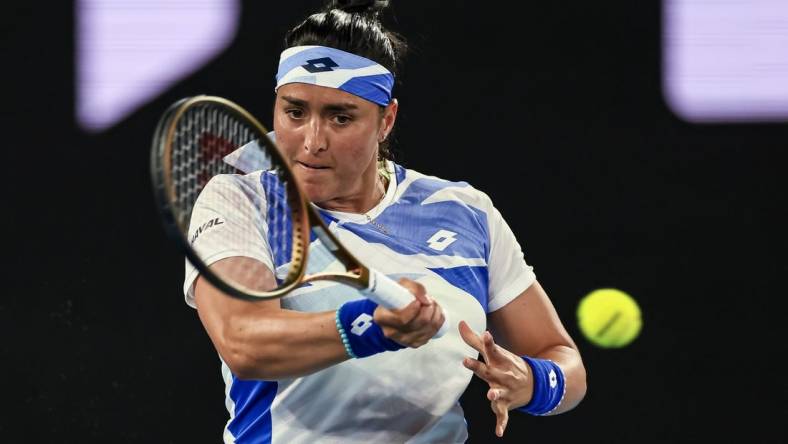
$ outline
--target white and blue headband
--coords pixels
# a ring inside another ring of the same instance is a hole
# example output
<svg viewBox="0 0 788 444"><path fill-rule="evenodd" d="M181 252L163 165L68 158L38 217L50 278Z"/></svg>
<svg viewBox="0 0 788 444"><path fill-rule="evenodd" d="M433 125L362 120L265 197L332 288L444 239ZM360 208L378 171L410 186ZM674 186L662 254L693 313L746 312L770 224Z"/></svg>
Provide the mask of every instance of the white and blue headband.
<svg viewBox="0 0 788 444"><path fill-rule="evenodd" d="M276 89L285 84L294 83L305 83L334 88L350 93L382 106L388 105L391 101L394 82L394 75L383 66L371 60L357 55L333 48L321 46L298 46L289 48L282 52L276 79Z"/></svg>

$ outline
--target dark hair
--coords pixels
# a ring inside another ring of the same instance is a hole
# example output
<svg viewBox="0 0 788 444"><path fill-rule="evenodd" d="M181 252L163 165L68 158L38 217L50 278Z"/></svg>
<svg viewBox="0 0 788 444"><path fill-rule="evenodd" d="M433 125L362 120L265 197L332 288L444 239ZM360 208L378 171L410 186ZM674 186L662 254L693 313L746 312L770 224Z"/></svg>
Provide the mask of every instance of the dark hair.
<svg viewBox="0 0 788 444"><path fill-rule="evenodd" d="M286 33L284 40L285 48L297 46L315 45L335 48L373 60L386 68L398 78L401 62L407 51L407 44L402 36L384 28L380 19L382 13L389 5L389 0L330 0L322 11L311 15ZM380 146L380 157L388 159L392 158L389 148L389 137Z"/></svg>

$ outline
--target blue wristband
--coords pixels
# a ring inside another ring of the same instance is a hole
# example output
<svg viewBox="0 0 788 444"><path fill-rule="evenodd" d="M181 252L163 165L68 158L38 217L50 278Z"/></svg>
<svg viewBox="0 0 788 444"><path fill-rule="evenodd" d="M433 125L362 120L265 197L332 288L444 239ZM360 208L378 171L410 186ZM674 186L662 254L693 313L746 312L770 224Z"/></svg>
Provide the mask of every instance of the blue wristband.
<svg viewBox="0 0 788 444"><path fill-rule="evenodd" d="M532 368L533 388L533 392L532 397L529 403L516 409L532 415L544 415L550 413L560 404L565 394L565 378L562 369L552 361L524 356L521 358Z"/></svg>
<svg viewBox="0 0 788 444"><path fill-rule="evenodd" d="M370 356L382 352L399 350L406 347L384 336L382 329L373 321L373 314L378 305L367 298L347 302L338 309L336 317L338 330L349 356L359 358Z"/></svg>

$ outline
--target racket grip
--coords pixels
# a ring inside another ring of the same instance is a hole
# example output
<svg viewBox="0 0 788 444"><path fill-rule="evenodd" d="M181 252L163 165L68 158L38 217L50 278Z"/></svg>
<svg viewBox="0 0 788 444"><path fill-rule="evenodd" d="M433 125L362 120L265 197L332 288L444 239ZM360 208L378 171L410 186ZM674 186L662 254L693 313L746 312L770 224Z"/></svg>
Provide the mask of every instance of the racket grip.
<svg viewBox="0 0 788 444"><path fill-rule="evenodd" d="M384 274L374 269L370 270L369 287L362 291L365 295L383 307L390 309L400 309L412 302L415 298L413 294L405 288ZM448 331L449 323L448 315L444 309L444 323L436 333L433 338L440 338Z"/></svg>

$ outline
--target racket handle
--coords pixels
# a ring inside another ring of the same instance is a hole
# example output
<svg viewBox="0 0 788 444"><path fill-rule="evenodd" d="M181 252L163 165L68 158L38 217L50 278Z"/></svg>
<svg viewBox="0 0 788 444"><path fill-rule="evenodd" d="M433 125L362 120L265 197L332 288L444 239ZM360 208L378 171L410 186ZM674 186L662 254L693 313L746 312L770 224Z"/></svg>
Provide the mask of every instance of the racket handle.
<svg viewBox="0 0 788 444"><path fill-rule="evenodd" d="M384 274L373 269L374 270L370 270L369 287L362 291L365 295L383 307L390 309L400 309L412 302L415 298L413 294L405 288ZM447 332L449 324L448 314L444 311L444 322L433 338L439 338Z"/></svg>

